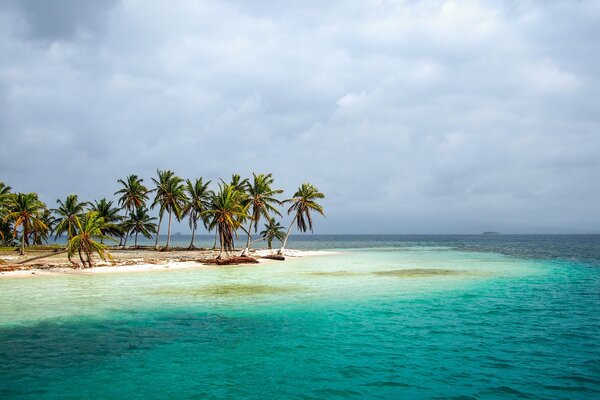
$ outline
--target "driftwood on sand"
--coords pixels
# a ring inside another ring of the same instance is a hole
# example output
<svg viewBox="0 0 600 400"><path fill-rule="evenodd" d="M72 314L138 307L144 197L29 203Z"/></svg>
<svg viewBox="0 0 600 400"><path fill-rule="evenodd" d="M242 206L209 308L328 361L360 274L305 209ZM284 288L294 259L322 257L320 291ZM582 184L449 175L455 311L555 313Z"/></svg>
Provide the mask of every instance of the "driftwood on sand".
<svg viewBox="0 0 600 400"><path fill-rule="evenodd" d="M247 264L251 264L258 263L258 260L255 258L247 256L233 256L231 257L223 258L219 259L219 258L204 260L199 260L201 263L215 265L228 265Z"/></svg>

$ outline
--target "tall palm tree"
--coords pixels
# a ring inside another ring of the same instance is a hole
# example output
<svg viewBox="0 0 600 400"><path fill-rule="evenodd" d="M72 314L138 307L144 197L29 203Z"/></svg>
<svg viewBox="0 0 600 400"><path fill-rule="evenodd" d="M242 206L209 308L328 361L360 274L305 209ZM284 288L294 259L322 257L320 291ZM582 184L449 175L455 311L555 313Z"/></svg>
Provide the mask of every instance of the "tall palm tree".
<svg viewBox="0 0 600 400"><path fill-rule="evenodd" d="M272 174L261 174L257 175L253 173L253 179L252 183L248 182L246 186L246 192L247 196L243 202L249 206L250 221L247 230L247 243L241 255L246 255L249 250L253 225L256 234L258 225L262 216L269 220L271 212L280 216L282 215L274 206L282 203L273 196L283 193L283 190L275 189L270 188L273 183Z"/></svg>
<svg viewBox="0 0 600 400"><path fill-rule="evenodd" d="M157 206L159 206L159 220L155 240L155 250L158 250L158 245L161 225L164 214L164 209L161 201L168 186L170 181L174 175L174 172L169 170L157 170L158 179L152 178L152 180L156 186L153 190L156 194L150 208L153 209Z"/></svg>
<svg viewBox="0 0 600 400"><path fill-rule="evenodd" d="M170 171L164 172L165 176L165 180L160 182L161 171L159 171L159 181L154 180L157 183L155 199L153 203L153 206L159 205L160 209L159 215L166 211L169 215L168 224L167 241L164 250L168 250L170 242L172 218L173 213L178 220L181 220L182 216L182 210L187 200L185 192L185 187L181 178L176 176Z"/></svg>
<svg viewBox="0 0 600 400"><path fill-rule="evenodd" d="M156 233L157 227L154 222L157 218L148 216L148 209L145 207L140 207L130 213L129 218L125 223L126 229L132 236L135 232L135 240L134 245L137 249L138 237L138 233L140 233L147 238L150 239L152 238L152 234Z"/></svg>
<svg viewBox="0 0 600 400"><path fill-rule="evenodd" d="M324 216L323 207L316 200L325 198L324 194L320 192L316 187L308 183L303 183L294 194L292 198L285 201L292 204L288 210L288 215L293 212L294 216L287 231L285 238L278 253L282 254L287 243L290 233L292 227L295 222L299 231L304 232L308 230L313 230L312 223L312 218L310 212L314 211Z"/></svg>
<svg viewBox="0 0 600 400"><path fill-rule="evenodd" d="M108 252L105 245L94 240L98 238L111 240L113 239L103 234L104 223L104 219L99 216L98 212L90 211L86 214L76 220L76 228L77 234L70 239L67 246L69 259L77 252L81 261L83 267L93 267L93 261L92 256L95 252L104 260L108 259L112 260L112 256Z"/></svg>
<svg viewBox="0 0 600 400"><path fill-rule="evenodd" d="M9 221L4 222L4 218L7 213L7 204L9 195L11 191L11 187L7 185L0 181L0 240L6 244L10 235L11 229L11 225Z"/></svg>
<svg viewBox="0 0 600 400"><path fill-rule="evenodd" d="M119 213L119 208L113 206L113 201L110 201L105 198L103 198L90 205L90 211L94 211L98 213L99 217L103 218L104 224L102 231L103 235L115 237L115 236L119 237L123 236L123 232L119 225L122 222L123 218ZM101 242L103 245L103 238L101 238Z"/></svg>
<svg viewBox="0 0 600 400"><path fill-rule="evenodd" d="M188 202L184 206L181 213L189 218L189 225L192 231L192 236L190 244L188 248L193 250L194 244L195 233L199 221L201 218L206 229L208 226L208 219L201 214L208 209L213 192L207 188L211 182L210 180L204 183L202 177L192 182L189 178L186 182L186 190L188 198Z"/></svg>
<svg viewBox="0 0 600 400"><path fill-rule="evenodd" d="M85 214L85 208L88 203L84 202L79 202L77 195L73 194L67 196L65 201L57 200L58 208L52 210L56 216L55 239L62 235L63 233L67 232L67 242L76 234L76 220Z"/></svg>
<svg viewBox="0 0 600 400"><path fill-rule="evenodd" d="M148 199L149 190L144 186L143 179L134 174L128 176L125 181L120 179L117 181L124 187L113 194L120 195L118 202L120 206L124 208L126 215L138 207L143 207ZM124 232L124 239L123 248L125 248L129 234L128 232Z"/></svg>
<svg viewBox="0 0 600 400"><path fill-rule="evenodd" d="M215 229L220 241L220 251L217 258L221 258L223 251L228 252L234 249L234 236L237 236L237 230L241 225L241 221L248 216L244 207L239 200L240 196L237 190L233 186L225 184L219 184L219 192L214 194L211 200L210 208L202 213L210 218L209 229Z"/></svg>
<svg viewBox="0 0 600 400"><path fill-rule="evenodd" d="M264 224L264 230L260 232L261 237L267 240L268 248L272 250L272 242L275 238L279 240L283 243L285 236L284 227L278 222L276 222L274 218L269 218L267 224Z"/></svg>
<svg viewBox="0 0 600 400"><path fill-rule="evenodd" d="M7 203L8 210L3 220L13 222L13 236L16 240L20 228L21 235L20 254L24 255L25 244L29 244L29 237L34 230L43 231L49 229L43 220L43 214L46 207L44 203L40 201L36 193L20 193L9 195Z"/></svg>

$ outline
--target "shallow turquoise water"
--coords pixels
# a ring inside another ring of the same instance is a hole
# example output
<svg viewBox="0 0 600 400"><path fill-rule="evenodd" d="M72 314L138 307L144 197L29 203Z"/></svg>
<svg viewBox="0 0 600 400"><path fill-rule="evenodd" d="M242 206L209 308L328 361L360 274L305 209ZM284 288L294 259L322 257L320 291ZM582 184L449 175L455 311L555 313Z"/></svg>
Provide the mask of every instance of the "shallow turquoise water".
<svg viewBox="0 0 600 400"><path fill-rule="evenodd" d="M252 266L90 276L45 277L0 280L0 398L140 398L149 399L180 398L440 398L600 398L600 269L593 255L585 254L579 259L548 258L539 244L504 246L504 254L484 247L475 249L436 241L391 243L368 246L348 243L340 254ZM509 255L516 248L523 257Z"/></svg>

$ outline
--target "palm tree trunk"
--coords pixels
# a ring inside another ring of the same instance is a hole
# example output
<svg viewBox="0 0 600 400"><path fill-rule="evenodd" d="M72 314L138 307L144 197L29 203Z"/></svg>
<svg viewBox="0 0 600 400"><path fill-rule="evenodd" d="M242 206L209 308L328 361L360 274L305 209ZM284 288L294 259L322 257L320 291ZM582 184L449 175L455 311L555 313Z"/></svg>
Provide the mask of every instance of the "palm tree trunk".
<svg viewBox="0 0 600 400"><path fill-rule="evenodd" d="M222 233L219 228L220 244L220 251L218 257L217 255L217 259L220 259L222 255L223 251L223 244L224 246L223 239L223 233Z"/></svg>
<svg viewBox="0 0 600 400"><path fill-rule="evenodd" d="M122 249L125 249L127 244L128 237L129 237L130 232L129 230L125 232L125 236L123 244Z"/></svg>
<svg viewBox="0 0 600 400"><path fill-rule="evenodd" d="M168 229L167 242L165 248L165 250L168 250L170 242L171 228L172 215L172 211L170 209L169 212Z"/></svg>
<svg viewBox="0 0 600 400"><path fill-rule="evenodd" d="M157 229L156 237L155 242L155 250L158 250L158 248L159 234L162 221L163 216L163 212L159 212L159 221Z"/></svg>
<svg viewBox="0 0 600 400"><path fill-rule="evenodd" d="M212 249L215 250L216 248L217 240L218 230L216 230L215 233L215 237L213 247Z"/></svg>
<svg viewBox="0 0 600 400"><path fill-rule="evenodd" d="M20 255L24 255L25 240L26 232L24 225L23 228L21 242L20 251Z"/></svg>
<svg viewBox="0 0 600 400"><path fill-rule="evenodd" d="M135 236L135 248L139 247L138 246L138 231L136 231Z"/></svg>
<svg viewBox="0 0 600 400"><path fill-rule="evenodd" d="M291 230L292 227L297 217L296 215L291 222L289 227L288 228L285 238L279 251L278 250L278 254L283 254L283 252L287 243Z"/></svg>
<svg viewBox="0 0 600 400"><path fill-rule="evenodd" d="M192 229L192 236L190 244L191 245L187 248L189 249L193 249L194 247L194 242L196 227L194 224L194 227Z"/></svg>
<svg viewBox="0 0 600 400"><path fill-rule="evenodd" d="M253 221L252 217L248 228L247 237L247 242L244 249L240 255L243 256L247 255L249 251L251 236L251 232Z"/></svg>

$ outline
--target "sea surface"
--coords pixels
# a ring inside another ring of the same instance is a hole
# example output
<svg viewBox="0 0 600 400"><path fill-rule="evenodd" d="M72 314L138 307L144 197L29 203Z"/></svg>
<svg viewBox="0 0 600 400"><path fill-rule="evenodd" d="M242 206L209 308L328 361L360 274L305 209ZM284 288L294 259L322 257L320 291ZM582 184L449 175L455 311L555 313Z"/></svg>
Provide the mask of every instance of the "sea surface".
<svg viewBox="0 0 600 400"><path fill-rule="evenodd" d="M530 235L416 236L308 235L292 237L289 248L331 250L333 254L254 265L133 273L0 279L0 399L493 399L600 399L600 235ZM190 237L174 236L174 245L186 246ZM212 247L212 237L200 236L197 244Z"/></svg>

